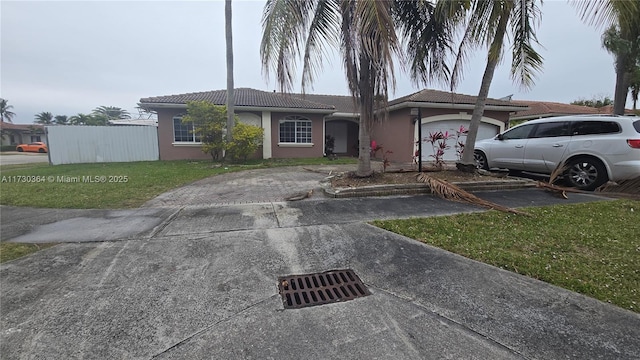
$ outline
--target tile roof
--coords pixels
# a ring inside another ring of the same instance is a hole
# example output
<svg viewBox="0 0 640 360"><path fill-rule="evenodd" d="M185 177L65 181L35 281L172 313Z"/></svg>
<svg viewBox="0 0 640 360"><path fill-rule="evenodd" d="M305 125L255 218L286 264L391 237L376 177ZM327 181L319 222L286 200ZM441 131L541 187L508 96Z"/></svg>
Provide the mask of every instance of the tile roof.
<svg viewBox="0 0 640 360"><path fill-rule="evenodd" d="M527 119L530 118L543 117L567 115L596 114L602 113L597 109L592 107L553 102L531 101L513 101L513 103L525 105L529 106L529 110L522 111L517 113L512 119L523 118Z"/></svg>
<svg viewBox="0 0 640 360"><path fill-rule="evenodd" d="M10 130L16 130L29 131L33 129L44 131L44 126L39 124L15 124L7 122L2 121L1 123L0 121L0 127L1 129Z"/></svg>
<svg viewBox="0 0 640 360"><path fill-rule="evenodd" d="M476 100L476 96L462 94L429 89L426 89L409 95L398 98L389 102L389 105L399 104L405 102L416 102L439 103L466 104L475 105ZM503 106L516 107L521 106L525 109L526 105L514 103L510 101L487 98L486 105L497 106Z"/></svg>
<svg viewBox="0 0 640 360"><path fill-rule="evenodd" d="M352 96L348 95L332 95L310 94L298 94L294 93L290 95L302 99L318 103L330 105L334 107L337 112L346 113L359 113L359 105L354 100Z"/></svg>
<svg viewBox="0 0 640 360"><path fill-rule="evenodd" d="M292 95L279 93L262 91L249 88L238 88L234 90L235 104L237 106L276 108L297 108L304 109L335 110L334 106L301 99ZM165 104L185 104L189 101L208 101L218 105L226 105L226 90L217 90L213 91L201 92L173 95L143 98L139 100L142 105Z"/></svg>

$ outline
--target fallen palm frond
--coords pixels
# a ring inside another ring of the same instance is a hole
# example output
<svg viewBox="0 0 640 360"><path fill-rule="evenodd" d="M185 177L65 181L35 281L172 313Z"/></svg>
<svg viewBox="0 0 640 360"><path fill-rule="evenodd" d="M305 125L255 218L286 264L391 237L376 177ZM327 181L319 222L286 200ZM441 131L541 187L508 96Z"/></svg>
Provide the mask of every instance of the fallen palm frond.
<svg viewBox="0 0 640 360"><path fill-rule="evenodd" d="M416 176L418 181L425 183L429 186L431 193L432 193L444 199L461 202L464 202L504 212L512 213L521 215L530 216L528 213L494 203L480 198L466 191L455 185L443 180L432 177L424 173L421 173Z"/></svg>
<svg viewBox="0 0 640 360"><path fill-rule="evenodd" d="M575 192L574 189L567 188L555 185L555 184L561 177L566 171L566 167L563 162L558 165L550 175L548 182L549 183L545 183L538 180L537 187L544 188L544 189L552 192L565 199L568 199L567 191L571 192Z"/></svg>

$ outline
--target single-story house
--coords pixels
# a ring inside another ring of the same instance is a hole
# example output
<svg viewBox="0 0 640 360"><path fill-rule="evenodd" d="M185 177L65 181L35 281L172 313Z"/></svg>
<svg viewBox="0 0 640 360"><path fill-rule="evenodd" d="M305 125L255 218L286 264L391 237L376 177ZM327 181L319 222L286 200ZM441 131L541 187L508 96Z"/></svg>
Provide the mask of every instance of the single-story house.
<svg viewBox="0 0 640 360"><path fill-rule="evenodd" d="M35 142L46 142L46 137L44 131L44 126L33 124L17 124L1 121L0 122L1 145L4 146L16 145Z"/></svg>
<svg viewBox="0 0 640 360"><path fill-rule="evenodd" d="M351 96L304 94L287 94L263 91L247 88L239 88L234 90L235 102L235 112L240 121L262 127L265 132L261 154L262 158L322 157L325 153L325 139L327 135L334 137L334 152L338 155L357 156L358 147L359 111ZM468 128L476 97L434 90L424 90L390 101L388 105L388 120L376 123L371 130L371 139L391 153L387 157L394 162L411 162L416 151L418 138L418 122L413 121L417 118L411 114L411 108L420 108L423 140L432 132L439 131L455 134L461 125ZM139 103L140 107L157 113L160 160L189 159L207 159L210 155L202 153L198 135L194 134L192 125L181 123L181 117L186 114L186 102L203 100L219 105L226 105L226 90L212 91L142 98ZM477 139L490 138L505 129L511 113L527 110L527 106L503 100L488 99ZM454 139L449 139L450 148L445 153L444 160L453 160L457 158ZM423 142L423 160L428 161L432 151L431 144Z"/></svg>

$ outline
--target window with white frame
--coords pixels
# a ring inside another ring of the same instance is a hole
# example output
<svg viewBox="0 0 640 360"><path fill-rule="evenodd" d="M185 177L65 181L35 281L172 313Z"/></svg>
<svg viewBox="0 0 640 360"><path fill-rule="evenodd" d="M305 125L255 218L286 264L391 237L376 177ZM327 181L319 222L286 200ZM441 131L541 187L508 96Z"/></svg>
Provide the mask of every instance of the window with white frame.
<svg viewBox="0 0 640 360"><path fill-rule="evenodd" d="M182 123L182 116L177 116L173 118L174 142L179 143L200 143L201 141L200 135L194 131L195 127L193 123Z"/></svg>
<svg viewBox="0 0 640 360"><path fill-rule="evenodd" d="M279 122L279 143L304 144L312 144L312 121L306 118L298 116L288 116Z"/></svg>

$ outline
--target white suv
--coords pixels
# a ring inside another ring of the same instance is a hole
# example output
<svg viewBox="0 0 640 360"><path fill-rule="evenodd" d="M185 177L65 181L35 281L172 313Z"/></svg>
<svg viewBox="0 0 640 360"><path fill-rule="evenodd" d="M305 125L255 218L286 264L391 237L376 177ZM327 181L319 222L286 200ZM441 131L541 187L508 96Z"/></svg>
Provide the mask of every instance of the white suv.
<svg viewBox="0 0 640 360"><path fill-rule="evenodd" d="M511 171L525 171L546 174L550 174L560 165L565 168L564 177L570 185L583 190L592 190L609 181L620 181L640 177L640 117L604 115L568 116L539 119L526 122L510 129L490 139L477 141L474 152L476 163L482 169L505 168Z"/></svg>

